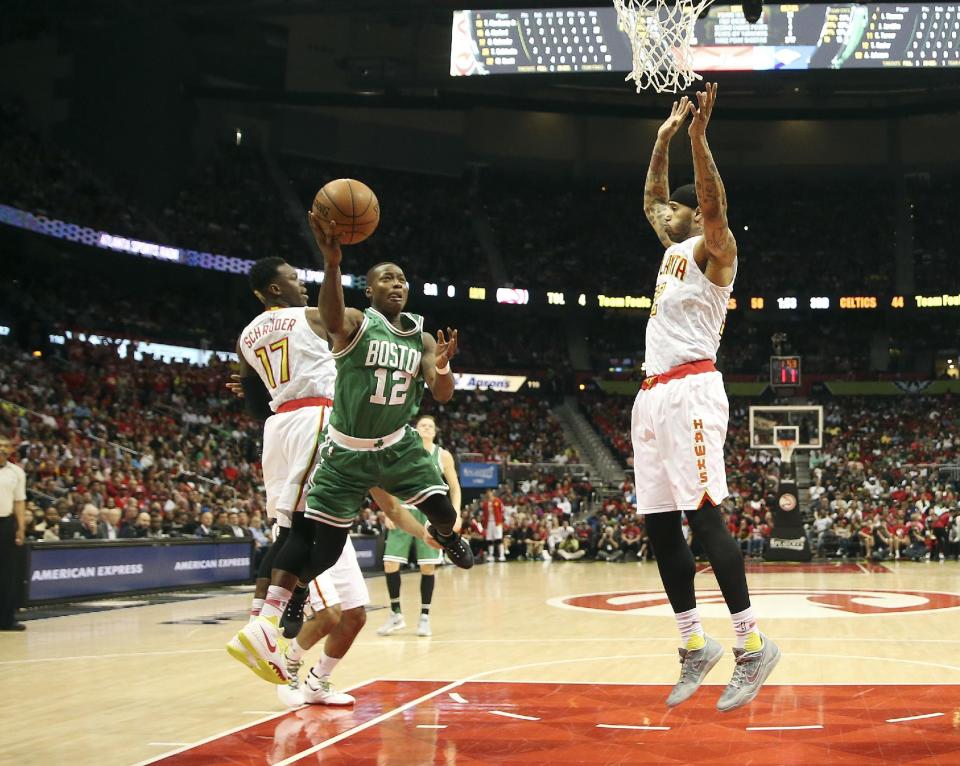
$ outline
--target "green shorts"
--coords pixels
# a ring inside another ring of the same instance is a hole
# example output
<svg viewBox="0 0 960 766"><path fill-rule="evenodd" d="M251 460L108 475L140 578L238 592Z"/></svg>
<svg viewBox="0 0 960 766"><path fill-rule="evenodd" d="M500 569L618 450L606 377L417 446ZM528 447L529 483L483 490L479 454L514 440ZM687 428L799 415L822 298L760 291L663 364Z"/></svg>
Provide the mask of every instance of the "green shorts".
<svg viewBox="0 0 960 766"><path fill-rule="evenodd" d="M405 563L409 561L412 543L416 546L416 560L418 565L442 563L442 552L433 548L422 540L398 528L394 528L388 531L383 559L400 563ZM410 513L425 526L428 522L427 516L412 506L405 506Z"/></svg>
<svg viewBox="0 0 960 766"><path fill-rule="evenodd" d="M448 493L448 489L435 459L425 449L418 433L408 425L396 443L380 449L355 450L335 444L327 430L322 435L317 457L318 464L312 476L306 502L305 515L311 519L339 527L348 528L352 525L371 487L379 487L398 498L406 505L418 505L432 495Z"/></svg>

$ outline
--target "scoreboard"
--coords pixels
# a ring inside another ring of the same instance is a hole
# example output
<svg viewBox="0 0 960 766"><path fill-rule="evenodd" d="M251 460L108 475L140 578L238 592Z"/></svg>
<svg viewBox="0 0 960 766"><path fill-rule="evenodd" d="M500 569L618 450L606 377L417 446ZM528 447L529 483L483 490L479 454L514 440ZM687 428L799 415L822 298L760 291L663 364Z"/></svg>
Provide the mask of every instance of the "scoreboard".
<svg viewBox="0 0 960 766"><path fill-rule="evenodd" d="M692 47L694 71L740 71L881 68L960 68L960 3L804 4L765 4L759 23L748 24L739 5L713 5L705 17L696 21ZM628 72L632 67L631 49L626 34L620 30L613 6L576 8L454 11L450 74L454 76L537 73ZM652 11L644 21L651 29L658 23Z"/></svg>

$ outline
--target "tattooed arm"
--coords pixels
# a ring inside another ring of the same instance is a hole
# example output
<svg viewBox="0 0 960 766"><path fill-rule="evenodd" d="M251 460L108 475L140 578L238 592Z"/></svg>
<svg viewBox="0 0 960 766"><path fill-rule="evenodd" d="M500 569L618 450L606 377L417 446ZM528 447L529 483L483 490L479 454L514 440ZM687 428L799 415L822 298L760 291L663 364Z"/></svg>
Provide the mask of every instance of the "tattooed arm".
<svg viewBox="0 0 960 766"><path fill-rule="evenodd" d="M659 129L646 180L644 192L644 213L664 246L669 247L672 243L664 228L664 218L669 208L668 158L670 141L679 129L686 117L690 108L689 99L684 97L678 102L674 102L670 115Z"/></svg>
<svg viewBox="0 0 960 766"><path fill-rule="evenodd" d="M706 130L716 98L717 84L706 83L706 93L697 92L699 109L693 109L693 117L689 129L695 173L695 181L700 211L702 216L703 238L697 245L695 256L698 263L702 263L702 249L706 250L707 276L717 284L727 285L733 277L732 266L737 253L737 244L727 222L727 200L724 187L706 139Z"/></svg>

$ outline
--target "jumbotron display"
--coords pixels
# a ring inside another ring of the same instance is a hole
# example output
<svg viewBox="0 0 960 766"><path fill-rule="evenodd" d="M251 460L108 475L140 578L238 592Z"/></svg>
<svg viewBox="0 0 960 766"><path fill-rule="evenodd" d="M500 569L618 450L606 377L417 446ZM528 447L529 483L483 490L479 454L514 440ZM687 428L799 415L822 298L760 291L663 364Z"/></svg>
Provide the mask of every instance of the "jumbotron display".
<svg viewBox="0 0 960 766"><path fill-rule="evenodd" d="M696 72L923 67L929 68L960 67L960 4L793 4L764 5L760 22L750 25L745 19L740 5L715 5L696 24L692 47ZM628 38L620 29L613 6L579 8L511 10L465 10L453 12L451 76L530 73L625 72L633 66Z"/></svg>

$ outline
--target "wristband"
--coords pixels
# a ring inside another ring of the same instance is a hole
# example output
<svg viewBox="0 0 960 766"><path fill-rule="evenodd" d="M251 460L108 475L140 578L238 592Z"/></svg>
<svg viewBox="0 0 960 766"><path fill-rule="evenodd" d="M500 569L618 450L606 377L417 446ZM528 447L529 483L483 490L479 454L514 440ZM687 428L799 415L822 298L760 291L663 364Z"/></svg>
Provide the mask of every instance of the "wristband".
<svg viewBox="0 0 960 766"><path fill-rule="evenodd" d="M448 375L450 372L449 360L443 367L436 367L436 373L440 375Z"/></svg>

